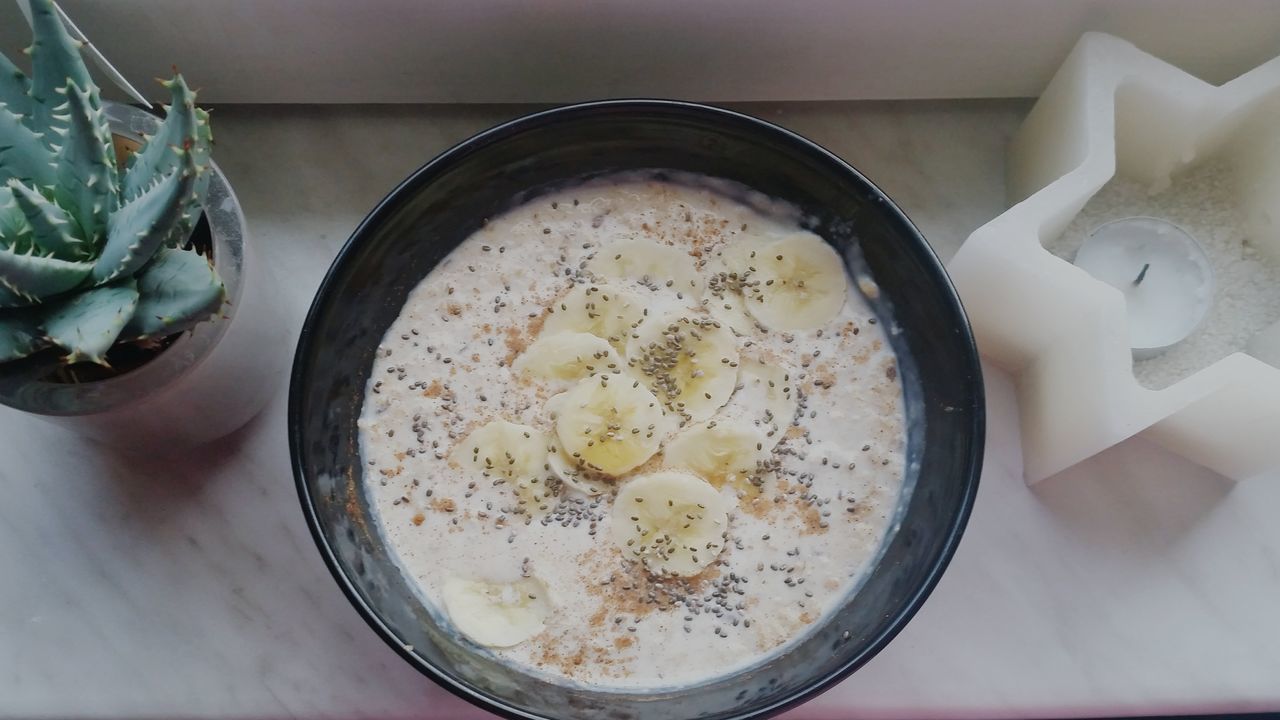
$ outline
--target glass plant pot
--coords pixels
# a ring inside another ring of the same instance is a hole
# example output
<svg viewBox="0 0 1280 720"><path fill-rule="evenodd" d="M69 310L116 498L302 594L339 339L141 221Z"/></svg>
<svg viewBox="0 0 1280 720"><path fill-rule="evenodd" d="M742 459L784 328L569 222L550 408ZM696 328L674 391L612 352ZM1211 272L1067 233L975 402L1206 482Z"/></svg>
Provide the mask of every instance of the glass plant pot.
<svg viewBox="0 0 1280 720"><path fill-rule="evenodd" d="M55 379L49 375L48 367L13 363L10 368L0 365L0 404L44 418L124 450L169 451L189 447L221 437L244 425L262 408L283 368L285 345L279 342L280 311L273 286L254 277L260 271L252 261L243 212L225 176L214 163L202 222L195 232L205 232L212 260L227 289L227 301L219 315L172 339L164 349L137 367L103 379L70 382L65 372ZM157 132L161 118L132 106L107 102L105 106L111 131L118 139L138 141Z"/></svg>

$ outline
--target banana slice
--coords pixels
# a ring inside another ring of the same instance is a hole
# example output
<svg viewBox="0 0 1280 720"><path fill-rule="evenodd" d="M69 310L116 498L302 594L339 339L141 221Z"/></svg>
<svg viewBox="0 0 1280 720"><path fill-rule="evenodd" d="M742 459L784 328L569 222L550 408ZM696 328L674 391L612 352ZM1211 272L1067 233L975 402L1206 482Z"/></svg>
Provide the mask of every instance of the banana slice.
<svg viewBox="0 0 1280 720"><path fill-rule="evenodd" d="M443 603L450 620L460 632L478 644L493 647L510 647L529 639L542 632L553 608L546 586L535 577L523 578L512 583L495 583L451 577L445 581L442 590Z"/></svg>
<svg viewBox="0 0 1280 720"><path fill-rule="evenodd" d="M451 460L462 468L480 473L484 477L507 481L514 490L520 507L531 514L548 509L553 502L554 490L547 482L546 457L552 442L549 435L532 427L503 420L494 420L472 431L466 439L456 445L450 455Z"/></svg>
<svg viewBox="0 0 1280 720"><path fill-rule="evenodd" d="M751 259L751 286L745 290L747 308L755 318L768 328L779 331L802 330L820 328L838 315L846 299L848 282L842 260L833 248L812 232L799 232L776 241L755 252L755 257Z"/></svg>
<svg viewBox="0 0 1280 720"><path fill-rule="evenodd" d="M740 336L751 336L758 333L758 324L753 316L748 312L746 299L735 293L718 298L713 296L704 297L702 305L713 318Z"/></svg>
<svg viewBox="0 0 1280 720"><path fill-rule="evenodd" d="M616 349L620 351L625 347L634 330L643 320L645 303L634 291L601 283L577 285L564 296L552 304L552 313L547 316L541 335L569 332L587 333L605 339Z"/></svg>
<svg viewBox="0 0 1280 720"><path fill-rule="evenodd" d="M756 271L756 260L764 248L777 240L776 236L771 238L756 236L736 238L721 245L715 252L714 258L716 269L735 274L745 280Z"/></svg>
<svg viewBox="0 0 1280 720"><path fill-rule="evenodd" d="M663 471L637 477L624 484L616 499L611 516L613 538L625 556L643 561L650 571L658 574L684 576L695 575L717 558L723 548L728 527L728 503L711 484L693 474L677 471Z"/></svg>
<svg viewBox="0 0 1280 720"><path fill-rule="evenodd" d="M756 333L756 322L746 309L746 301L742 291L750 287L749 272L732 270L719 258L708 263L709 276L704 296L701 303L711 316L740 335L750 335Z"/></svg>
<svg viewBox="0 0 1280 720"><path fill-rule="evenodd" d="M590 496L596 496L608 493L612 486L609 478L582 465L577 462L558 448L553 448L549 454L547 466L550 471L563 482L566 486Z"/></svg>
<svg viewBox="0 0 1280 720"><path fill-rule="evenodd" d="M565 406L565 400L568 392L561 392L547 398L543 405L543 410L553 425L559 414Z"/></svg>
<svg viewBox="0 0 1280 720"><path fill-rule="evenodd" d="M582 380L554 402L556 433L565 452L577 463L589 469L615 477L644 463L657 451L666 429L664 414L657 397L628 375L603 375Z"/></svg>
<svg viewBox="0 0 1280 720"><path fill-rule="evenodd" d="M763 431L748 422L738 421L708 422L681 432L664 449L664 462L666 466L692 471L719 489L727 484L736 490L757 495L769 471L770 448L773 444Z"/></svg>
<svg viewBox="0 0 1280 720"><path fill-rule="evenodd" d="M708 261L706 267L708 278L702 304L713 317L740 335L756 334L758 324L748 311L746 297L759 282L752 278L756 271L755 259L769 242L766 238L751 236L737 238L722 245Z"/></svg>
<svg viewBox="0 0 1280 720"><path fill-rule="evenodd" d="M739 383L730 401L722 412L722 416L749 420L763 429L768 439L767 446L771 448L783 439L785 431L794 419L798 405L798 398L790 371L777 363L765 363L755 359L740 358Z"/></svg>
<svg viewBox="0 0 1280 720"><path fill-rule="evenodd" d="M708 314L723 325L731 329L740 336L746 336L752 333L755 325L754 318L746 311L744 298L736 297L720 299L714 298L703 298L702 305Z"/></svg>
<svg viewBox="0 0 1280 720"><path fill-rule="evenodd" d="M569 488L576 490L589 496L596 496L608 493L612 487L612 478L588 467L583 463L572 457L562 448L558 440L549 449L545 469ZM566 407L567 391L552 396L545 401L544 408L553 425L563 408Z"/></svg>
<svg viewBox="0 0 1280 720"><path fill-rule="evenodd" d="M605 278L634 280L651 289L666 287L685 293L701 294L702 281L696 268L694 259L685 252L675 247L644 239L629 239L603 247L587 262L586 269L594 275Z"/></svg>
<svg viewBox="0 0 1280 720"><path fill-rule="evenodd" d="M671 315L662 319L648 321L640 327L628 346L628 362L632 375L638 378L660 399L667 410L684 418L686 422L705 420L728 400L736 384L739 353L732 332L717 321L707 318Z"/></svg>
<svg viewBox="0 0 1280 720"><path fill-rule="evenodd" d="M563 332L551 334L543 334L515 359L511 367L516 373L550 380L573 381L599 373L621 371L617 355L605 339L583 332Z"/></svg>

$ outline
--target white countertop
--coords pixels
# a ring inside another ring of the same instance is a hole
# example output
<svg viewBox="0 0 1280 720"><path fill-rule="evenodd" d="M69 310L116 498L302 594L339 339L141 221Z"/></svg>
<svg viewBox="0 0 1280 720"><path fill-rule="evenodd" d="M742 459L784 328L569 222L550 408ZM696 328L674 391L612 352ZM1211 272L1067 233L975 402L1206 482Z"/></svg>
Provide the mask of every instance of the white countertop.
<svg viewBox="0 0 1280 720"><path fill-rule="evenodd" d="M181 461L126 461L43 422L5 410L0 418L0 716L255 718L310 717L446 718L482 716L407 665L368 628L334 583L312 542L297 501L285 437L284 379L262 415L242 431ZM1124 444L1030 490L1023 484L1012 386L1003 372L987 370L989 433L985 471L972 519L950 568L923 609L891 645L843 684L787 716L791 718L1044 716L1280 709L1280 472L1235 485L1142 443ZM285 291L291 346L313 292L340 245L368 209L417 165L471 133L519 113L511 107L224 107L215 109L216 156L241 197L261 259ZM1028 105L1022 101L752 106L748 110L805 134L851 161L896 199L946 260L972 230L1003 210L1002 150Z"/></svg>

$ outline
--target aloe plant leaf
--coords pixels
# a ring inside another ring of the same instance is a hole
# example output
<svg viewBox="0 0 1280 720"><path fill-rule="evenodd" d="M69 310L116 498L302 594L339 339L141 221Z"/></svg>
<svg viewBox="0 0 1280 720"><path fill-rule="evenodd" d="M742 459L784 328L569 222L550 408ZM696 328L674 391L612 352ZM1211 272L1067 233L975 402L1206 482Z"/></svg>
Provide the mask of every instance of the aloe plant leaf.
<svg viewBox="0 0 1280 720"><path fill-rule="evenodd" d="M181 75L177 74L173 79L161 83L171 94L171 102L167 107L165 117L156 133L149 138L143 148L133 155L123 178L121 200L127 202L136 198L158 179L174 171L182 163L182 150L193 150L197 166L207 165L209 152L208 144L211 139L208 129L207 113L195 108L195 93L190 90Z"/></svg>
<svg viewBox="0 0 1280 720"><path fill-rule="evenodd" d="M8 250L0 249L0 288L33 302L70 290L81 284L89 275L93 268L93 263L71 261L31 254L23 254Z"/></svg>
<svg viewBox="0 0 1280 720"><path fill-rule="evenodd" d="M121 336L131 339L163 338L194 326L219 311L226 299L225 287L218 275L205 258L192 250L165 248L158 252L154 260L143 269L137 278L140 297L135 313Z"/></svg>
<svg viewBox="0 0 1280 720"><path fill-rule="evenodd" d="M67 350L65 361L71 363L85 360L106 365L105 356L133 315L138 303L139 295L136 282L132 277L119 283L89 289L49 308L42 323L46 338L52 343Z"/></svg>
<svg viewBox="0 0 1280 720"><path fill-rule="evenodd" d="M208 110L196 107L194 111L197 122L196 128L195 159L197 166L204 170L208 168L211 156L213 143L212 127ZM192 102L194 103L195 93L193 90L192 95Z"/></svg>
<svg viewBox="0 0 1280 720"><path fill-rule="evenodd" d="M5 105L0 107L0 184L15 179L39 187L52 186L55 180L56 157L43 141L41 135L31 130L22 118Z"/></svg>
<svg viewBox="0 0 1280 720"><path fill-rule="evenodd" d="M185 203L193 192L196 174L191 152L182 151L183 164L138 196L119 208L109 218L106 243L94 267L92 275L95 284L102 285L119 278L132 275L147 263L168 237L175 222L181 217Z"/></svg>
<svg viewBox="0 0 1280 720"><path fill-rule="evenodd" d="M196 199L199 195L194 191L183 204L182 210L170 231L165 237L164 246L174 248L185 247L203 210L200 204ZM199 184L199 176L196 183Z"/></svg>
<svg viewBox="0 0 1280 720"><path fill-rule="evenodd" d="M32 231L31 242L43 253L64 260L85 260L91 255L88 244L78 236L79 230L74 226L72 217L61 207L34 190L12 180L9 187L14 204L22 213Z"/></svg>
<svg viewBox="0 0 1280 720"><path fill-rule="evenodd" d="M182 209L163 243L170 247L180 247L185 245L202 212L211 176L210 158L213 140L208 112L195 106L196 93L189 88L180 74L176 74L172 80L161 82L171 93L171 103L167 106L165 119L157 133L150 138L142 150L133 156L123 179L122 199L126 201L133 198L154 182L156 177L169 173L183 160L183 150L189 152L197 173L192 193L183 201Z"/></svg>
<svg viewBox="0 0 1280 720"><path fill-rule="evenodd" d="M79 229L78 237L93 240L106 230L109 213L115 207L116 177L115 161L105 111L94 108L89 93L70 83L67 90L70 119L70 125L59 154L53 195L58 204L67 209Z"/></svg>
<svg viewBox="0 0 1280 720"><path fill-rule="evenodd" d="M39 304L39 300L35 298L24 296L7 289L3 286L0 286L0 309L17 308L21 308Z"/></svg>
<svg viewBox="0 0 1280 720"><path fill-rule="evenodd" d="M20 254L28 253L32 250L31 231L22 213L14 202L12 191L6 186L0 186L0 249ZM20 307L32 304L37 300L20 295L0 286L0 308Z"/></svg>
<svg viewBox="0 0 1280 720"><path fill-rule="evenodd" d="M30 82L26 75L10 61L8 57L0 52L0 103L8 107L10 111L19 116L29 116L31 111L31 101L29 96Z"/></svg>
<svg viewBox="0 0 1280 720"><path fill-rule="evenodd" d="M17 252L28 252L32 246L31 238L32 232L23 213L14 201L13 194L7 185L0 185L0 249L6 249Z"/></svg>
<svg viewBox="0 0 1280 720"><path fill-rule="evenodd" d="M183 211L165 243L168 247L181 247L185 246L203 212L213 171L210 158L212 150L212 135L208 112L196 107L195 112L198 123L196 129L196 140L191 150L197 174L192 193L184 204Z"/></svg>
<svg viewBox="0 0 1280 720"><path fill-rule="evenodd" d="M33 127L52 128L61 131L67 129L68 121L63 106L66 99L64 95L69 81L81 88L96 90L80 52L81 43L71 38L51 0L30 0L34 41L30 49L33 71L30 92ZM43 139L50 148L60 144L57 132L45 132ZM100 106L100 101L95 100L95 107Z"/></svg>
<svg viewBox="0 0 1280 720"><path fill-rule="evenodd" d="M0 313L0 363L25 357L47 346L48 342L40 329L39 315L30 310L10 310Z"/></svg>

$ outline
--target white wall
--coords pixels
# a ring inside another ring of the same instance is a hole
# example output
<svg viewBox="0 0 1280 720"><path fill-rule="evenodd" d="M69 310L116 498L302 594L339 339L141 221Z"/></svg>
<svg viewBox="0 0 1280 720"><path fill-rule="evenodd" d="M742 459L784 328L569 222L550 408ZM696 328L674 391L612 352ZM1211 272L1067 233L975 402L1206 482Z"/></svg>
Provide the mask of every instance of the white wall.
<svg viewBox="0 0 1280 720"><path fill-rule="evenodd" d="M1113 32L1216 83L1280 53L1280 0L554 0L63 0L63 7L123 72L152 96L158 88L148 81L176 63L209 102L557 102L612 96L660 96L720 100L792 100L1036 96L1083 30ZM0 0L0 49L10 53L26 44L26 28L12 0Z"/></svg>

